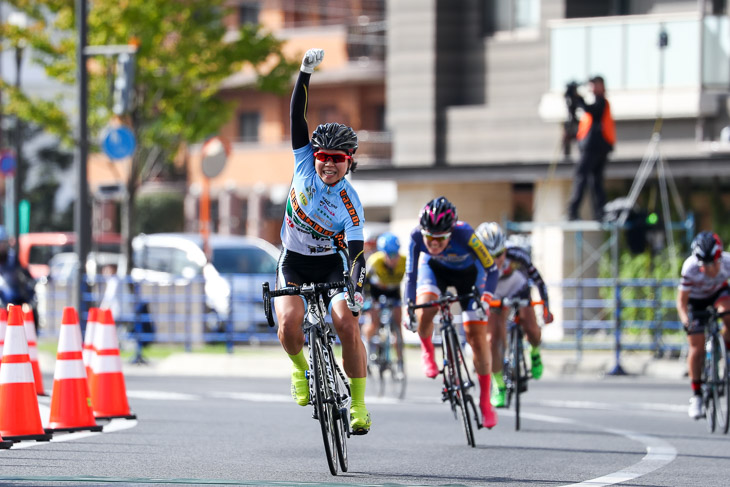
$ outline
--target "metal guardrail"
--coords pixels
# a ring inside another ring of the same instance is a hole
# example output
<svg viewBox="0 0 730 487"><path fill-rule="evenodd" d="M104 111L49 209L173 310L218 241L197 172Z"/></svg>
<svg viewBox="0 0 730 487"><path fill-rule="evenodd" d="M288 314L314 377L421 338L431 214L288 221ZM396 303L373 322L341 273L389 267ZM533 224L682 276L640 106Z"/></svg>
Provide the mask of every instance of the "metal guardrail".
<svg viewBox="0 0 730 487"><path fill-rule="evenodd" d="M544 342L545 349L575 350L579 361L584 350L614 350L619 368L621 351L632 350L650 351L659 356L667 354L676 355L685 349L686 337L676 314L674 298L678 281L665 279L567 279L561 282L548 284L554 311L559 307L562 311L563 340L555 342ZM119 293L117 324L122 326L128 338L141 342L182 343L189 351L194 345L210 342L226 343L230 351L235 343L277 343L276 331L266 325L261 303L261 279L240 280L235 276L225 276L232 291L228 297L228 315L221 316L209 306L202 277L189 280L180 279L167 282L122 281L124 292ZM72 302L72 288L68 285L51 281L38 286L40 335L58 335L63 307ZM109 282L102 277L87 283L82 297L86 307L100 306ZM84 327L87 316L82 310L81 320Z"/></svg>

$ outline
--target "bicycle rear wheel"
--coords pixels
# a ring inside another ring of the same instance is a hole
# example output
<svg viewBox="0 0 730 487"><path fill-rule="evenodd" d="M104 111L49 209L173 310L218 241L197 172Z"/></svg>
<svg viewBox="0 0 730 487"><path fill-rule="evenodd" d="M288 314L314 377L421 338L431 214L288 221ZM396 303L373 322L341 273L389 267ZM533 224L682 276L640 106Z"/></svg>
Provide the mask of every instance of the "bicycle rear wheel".
<svg viewBox="0 0 730 487"><path fill-rule="evenodd" d="M524 373L523 361L524 359L523 354L522 339L519 328L516 326L512 328L510 335L511 347L510 349L512 366L512 379L514 390L515 418L515 429L517 432L520 428L520 396L522 388L521 386L522 382L525 378Z"/></svg>
<svg viewBox="0 0 730 487"><path fill-rule="evenodd" d="M314 386L315 394L314 403L317 415L321 428L328 465L332 475L337 475L338 469L337 455L336 451L337 447L337 437L333 403L333 394L327 379L327 363L324 354L322 342L313 329L310 335L310 352L312 356Z"/></svg>
<svg viewBox="0 0 730 487"><path fill-rule="evenodd" d="M403 342L402 338L394 328L400 325L391 323L391 332L389 340L391 347L389 368L391 376L391 394L398 399L403 399L405 395L407 380L404 365L402 361L403 353ZM395 356L395 362L393 359Z"/></svg>
<svg viewBox="0 0 730 487"><path fill-rule="evenodd" d="M715 405L715 409L717 428L725 434L727 434L730 424L730 396L728 388L730 378L728 375L727 350L722 336L718 334L713 339L714 343L713 352L713 369L714 367L712 392Z"/></svg>
<svg viewBox="0 0 730 487"><path fill-rule="evenodd" d="M475 448L475 443L473 427L469 404L471 397L468 392L469 386L464 378L467 376L464 360L460 345L455 330L451 329L447 336L447 347L449 351L449 366L453 372L454 382L451 383L454 388L454 396L456 400L456 405L460 411L462 421L462 425L466 436L468 445Z"/></svg>

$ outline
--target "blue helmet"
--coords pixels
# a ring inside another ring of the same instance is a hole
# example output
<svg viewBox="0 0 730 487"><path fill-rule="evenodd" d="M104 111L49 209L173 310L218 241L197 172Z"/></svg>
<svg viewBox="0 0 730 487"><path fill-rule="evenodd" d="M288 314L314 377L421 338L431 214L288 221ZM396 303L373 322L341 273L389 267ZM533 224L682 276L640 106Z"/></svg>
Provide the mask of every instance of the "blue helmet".
<svg viewBox="0 0 730 487"><path fill-rule="evenodd" d="M378 237L376 244L378 251L382 251L389 255L393 255L398 254L400 247L400 243L398 237L392 233L386 232Z"/></svg>

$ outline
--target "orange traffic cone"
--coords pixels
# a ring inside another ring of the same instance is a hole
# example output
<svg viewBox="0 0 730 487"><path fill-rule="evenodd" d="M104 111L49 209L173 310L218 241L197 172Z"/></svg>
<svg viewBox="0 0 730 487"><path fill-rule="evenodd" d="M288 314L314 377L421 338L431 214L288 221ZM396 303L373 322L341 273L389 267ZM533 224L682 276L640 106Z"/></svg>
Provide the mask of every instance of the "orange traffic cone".
<svg viewBox="0 0 730 487"><path fill-rule="evenodd" d="M71 307L65 307L63 311L52 394L49 424L49 429L53 431L78 431L82 430L101 431L102 427L97 425L93 413L85 369L82 356L82 345L80 327L75 309Z"/></svg>
<svg viewBox="0 0 730 487"><path fill-rule="evenodd" d="M3 365L0 374L0 434L7 440L19 441L24 440L33 440L46 441L50 440L52 435L45 432L42 427L32 368L30 361L20 306L10 306L5 341L4 354L2 360Z"/></svg>
<svg viewBox="0 0 730 487"><path fill-rule="evenodd" d="M91 385L92 406L95 417L99 419L124 418L134 420L137 416L131 413L128 403L124 378L122 371L122 367L115 324L110 310L99 310L98 320L94 334L93 346L95 351L91 361L92 374Z"/></svg>
<svg viewBox="0 0 730 487"><path fill-rule="evenodd" d="M0 307L0 358L2 358L4 345L4 340L6 332L7 318L7 312L4 308Z"/></svg>
<svg viewBox="0 0 730 487"><path fill-rule="evenodd" d="M91 360L94 352L93 345L93 339L96 326L98 319L98 308L93 307L89 309L84 337L83 350L83 362L85 366L89 383L91 382L92 373L91 366Z"/></svg>
<svg viewBox="0 0 730 487"><path fill-rule="evenodd" d="M43 396L47 395L44 390L42 376L38 360L37 339L35 328L35 324L32 310L27 310L23 315L24 319L25 333L27 341L29 355L36 387L36 391L38 395Z"/></svg>

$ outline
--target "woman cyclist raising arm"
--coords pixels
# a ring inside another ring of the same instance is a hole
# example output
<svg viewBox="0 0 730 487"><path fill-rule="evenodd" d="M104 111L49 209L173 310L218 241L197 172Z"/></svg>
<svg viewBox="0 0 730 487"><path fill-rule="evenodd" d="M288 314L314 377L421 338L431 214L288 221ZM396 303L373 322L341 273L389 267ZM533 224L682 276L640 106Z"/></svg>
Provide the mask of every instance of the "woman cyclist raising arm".
<svg viewBox="0 0 730 487"><path fill-rule="evenodd" d="M350 306L343 290L328 299L332 320L341 343L344 369L350 380L352 396L351 413L351 428L354 434L364 434L369 431L371 420L364 402L366 375L366 358L364 346L360 338L358 319L353 313L360 311L363 302L362 293L365 271L363 248L363 212L358 195L344 176L357 166L352 157L358 146L356 133L349 127L338 123L328 123L317 127L310 138L306 117L309 81L314 68L321 63L325 52L320 49L311 49L305 54L291 100L291 133L295 164L281 235L283 249L277 269L277 287L341 280L343 269L348 269L355 282L354 306ZM303 351L304 335L301 327L306 310L302 298L297 296L282 296L275 299L275 307L279 325L278 337L293 364L292 381L292 394L298 404L304 406L309 403L309 389L306 374L308 364ZM352 262L338 253L337 249L348 250Z"/></svg>

